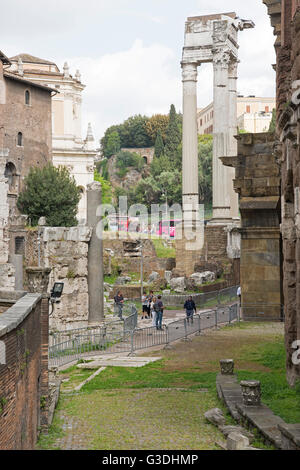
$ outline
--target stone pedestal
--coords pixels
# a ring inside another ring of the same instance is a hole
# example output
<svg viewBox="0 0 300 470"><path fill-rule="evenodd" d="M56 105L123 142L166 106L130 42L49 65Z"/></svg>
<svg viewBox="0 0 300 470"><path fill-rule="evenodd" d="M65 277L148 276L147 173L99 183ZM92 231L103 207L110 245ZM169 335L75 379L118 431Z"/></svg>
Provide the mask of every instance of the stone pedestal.
<svg viewBox="0 0 300 470"><path fill-rule="evenodd" d="M240 383L242 392L243 402L245 406L260 406L261 404L261 389L260 382L258 381L243 381Z"/></svg>
<svg viewBox="0 0 300 470"><path fill-rule="evenodd" d="M234 361L231 359L221 359L220 362L221 374L224 375L233 375L234 371Z"/></svg>

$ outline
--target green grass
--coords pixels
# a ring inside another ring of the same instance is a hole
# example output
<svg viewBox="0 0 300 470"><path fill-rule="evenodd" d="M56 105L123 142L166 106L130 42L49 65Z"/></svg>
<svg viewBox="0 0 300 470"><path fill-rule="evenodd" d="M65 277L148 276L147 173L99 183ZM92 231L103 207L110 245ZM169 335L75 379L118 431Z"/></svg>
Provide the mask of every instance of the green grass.
<svg viewBox="0 0 300 470"><path fill-rule="evenodd" d="M55 413L52 424L49 429L47 434L43 433L40 434L37 445L37 450L60 450L60 449L56 444L57 439L62 438L65 434L65 433L62 429L62 422L58 416L57 413Z"/></svg>
<svg viewBox="0 0 300 470"><path fill-rule="evenodd" d="M240 359L258 363L270 369L270 372L252 371L237 371L238 380L258 380L261 382L262 396L262 401L277 415L289 423L300 423L300 382L293 389L289 386L286 379L285 362L285 350L283 336L277 336L274 342L259 345L254 349L248 347L242 349Z"/></svg>
<svg viewBox="0 0 300 470"><path fill-rule="evenodd" d="M147 365L143 367L139 368L109 367L93 380L85 385L82 390L84 392L91 392L95 390L125 389L158 388L185 388L188 390L195 390L203 388L215 391L216 372L208 372L204 374L200 374L198 369L187 371L177 371L167 372L164 369L164 359Z"/></svg>
<svg viewBox="0 0 300 470"><path fill-rule="evenodd" d="M160 238L158 238L152 237L152 241L154 245L156 252L158 258L176 258L176 252L175 247L165 247L162 239Z"/></svg>

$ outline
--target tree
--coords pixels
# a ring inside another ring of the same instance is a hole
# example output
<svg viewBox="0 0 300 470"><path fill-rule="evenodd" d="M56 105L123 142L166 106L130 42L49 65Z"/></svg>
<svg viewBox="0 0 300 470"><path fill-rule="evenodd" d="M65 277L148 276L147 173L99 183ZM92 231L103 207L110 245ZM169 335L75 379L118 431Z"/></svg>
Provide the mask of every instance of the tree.
<svg viewBox="0 0 300 470"><path fill-rule="evenodd" d="M76 218L77 208L80 198L80 190L77 186L74 177L71 177L68 171L65 167L55 168L53 165L49 164L42 168L31 168L28 175L24 180L25 188L20 194L17 203L18 209L29 217L33 226L36 226L40 217L45 216L47 225L52 226L76 226L78 222Z"/></svg>
<svg viewBox="0 0 300 470"><path fill-rule="evenodd" d="M108 137L106 146L105 155L106 157L110 157L120 151L121 147L121 140L118 132L116 131L114 131L110 133Z"/></svg>
<svg viewBox="0 0 300 470"><path fill-rule="evenodd" d="M97 170L95 170L94 175L94 180L99 182L101 183L102 191L102 204L111 204L112 200L112 188L110 182L105 179L104 177L99 174Z"/></svg>
<svg viewBox="0 0 300 470"><path fill-rule="evenodd" d="M169 117L168 115L156 114L149 118L145 126L147 134L151 141L151 145L154 145L156 139L158 134L159 131L161 135L163 140L164 141L166 137L166 134L169 122Z"/></svg>
<svg viewBox="0 0 300 470"><path fill-rule="evenodd" d="M271 120L268 132L272 132L272 133L276 132L276 109L275 107L272 111L272 120Z"/></svg>
<svg viewBox="0 0 300 470"><path fill-rule="evenodd" d="M166 134L165 145L165 153L170 159L174 160L175 158L176 152L181 141L181 132L179 126L179 121L176 112L175 107L172 103L170 110L169 117L169 123Z"/></svg>
<svg viewBox="0 0 300 470"><path fill-rule="evenodd" d="M160 129L159 129L157 133L157 136L155 142L155 154L154 152L155 157L162 157L160 156L164 154L164 145Z"/></svg>
<svg viewBox="0 0 300 470"><path fill-rule="evenodd" d="M213 141L213 137L210 135L198 135L198 150L199 172L199 193L201 203L212 204L212 163Z"/></svg>

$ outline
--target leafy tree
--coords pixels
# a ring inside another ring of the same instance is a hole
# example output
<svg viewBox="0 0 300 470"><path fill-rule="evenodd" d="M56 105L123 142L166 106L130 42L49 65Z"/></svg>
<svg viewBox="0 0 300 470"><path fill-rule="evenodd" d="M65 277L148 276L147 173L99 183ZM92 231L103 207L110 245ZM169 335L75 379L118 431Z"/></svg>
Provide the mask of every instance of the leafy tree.
<svg viewBox="0 0 300 470"><path fill-rule="evenodd" d="M212 202L212 164L213 142L213 137L210 135L199 135L198 138L198 145L199 179L199 190L200 200L202 203L211 204Z"/></svg>
<svg viewBox="0 0 300 470"><path fill-rule="evenodd" d="M96 165L97 172L106 180L108 181L109 180L108 163L108 159L106 158L102 160L97 162Z"/></svg>
<svg viewBox="0 0 300 470"><path fill-rule="evenodd" d="M105 204L110 204L112 201L112 188L110 182L105 179L104 177L99 174L97 170L95 170L94 175L94 180L99 182L101 183L102 191L102 203Z"/></svg>
<svg viewBox="0 0 300 470"><path fill-rule="evenodd" d="M170 109L169 118L169 123L166 134L165 145L165 153L170 159L174 160L175 158L176 152L181 141L181 133L178 118L176 114L175 106L172 104Z"/></svg>
<svg viewBox="0 0 300 470"><path fill-rule="evenodd" d="M153 160L150 167L151 175L155 177L159 176L162 172L169 171L171 171L173 166L172 163L169 158L166 155L162 155L159 157L154 156Z"/></svg>
<svg viewBox="0 0 300 470"><path fill-rule="evenodd" d="M105 156L109 157L116 154L116 153L120 151L121 145L121 140L118 132L117 131L113 131L108 137L106 147L106 152L105 150L106 155Z"/></svg>
<svg viewBox="0 0 300 470"><path fill-rule="evenodd" d="M164 154L164 145L160 129L159 129L157 133L157 136L155 142L155 157L162 157L160 156Z"/></svg>
<svg viewBox="0 0 300 470"><path fill-rule="evenodd" d="M164 142L165 139L169 121L169 117L168 115L156 114L149 118L145 126L147 134L151 141L151 145L154 145L155 142L159 131Z"/></svg>
<svg viewBox="0 0 300 470"><path fill-rule="evenodd" d="M273 133L276 132L276 108L274 108L272 112L272 119L269 126L269 130L268 131Z"/></svg>
<svg viewBox="0 0 300 470"><path fill-rule="evenodd" d="M120 151L117 155L116 166L119 170L123 171L126 170L126 172L129 167L132 167L139 171L141 171L144 165L144 161L142 157L138 154L133 152L125 151Z"/></svg>
<svg viewBox="0 0 300 470"><path fill-rule="evenodd" d="M77 208L80 198L80 190L77 186L74 177L71 177L68 171L65 167L55 168L53 165L49 164L42 168L31 168L28 175L24 180L25 188L20 194L17 203L18 209L24 214L28 215L33 226L37 225L38 221L41 216L45 216L47 225L52 226L76 226L78 222L76 218Z"/></svg>

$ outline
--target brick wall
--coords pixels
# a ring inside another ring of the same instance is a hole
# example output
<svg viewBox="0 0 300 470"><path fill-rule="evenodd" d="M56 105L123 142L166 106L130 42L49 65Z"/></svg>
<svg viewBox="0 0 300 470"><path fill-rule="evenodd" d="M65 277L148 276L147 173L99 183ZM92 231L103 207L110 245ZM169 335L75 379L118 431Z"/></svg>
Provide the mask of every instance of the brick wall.
<svg viewBox="0 0 300 470"><path fill-rule="evenodd" d="M8 161L13 163L17 170L19 190L21 188L23 179L28 173L30 167L42 167L46 164L51 161L51 92L26 83L16 81L9 78L5 77L6 91L6 103L0 106L0 114L1 120L0 124L4 126L5 132L3 146L9 149ZM17 146L17 138L18 132L22 132L23 136L23 146ZM29 90L30 94L30 105L25 105L25 90Z"/></svg>
<svg viewBox="0 0 300 470"><path fill-rule="evenodd" d="M45 411L47 404L47 398L43 399L43 396L47 397L48 391L47 376L45 381L45 369L48 365L48 360L45 356L45 352L48 351L48 338L46 325L48 321L48 310L45 303L42 308L42 296L38 294L27 294L5 313L0 316L0 341L5 344L5 364L0 364L0 449L11 450L34 449L37 439L39 427L49 423Z"/></svg>

